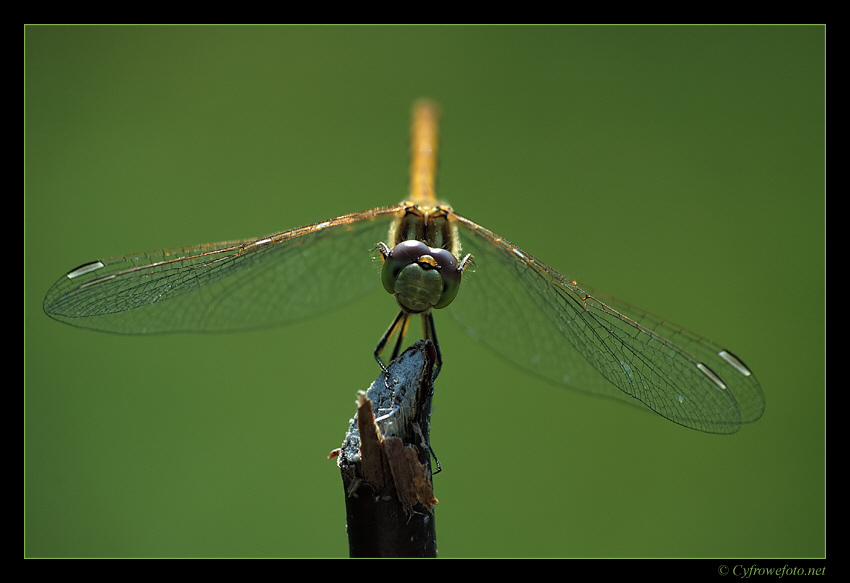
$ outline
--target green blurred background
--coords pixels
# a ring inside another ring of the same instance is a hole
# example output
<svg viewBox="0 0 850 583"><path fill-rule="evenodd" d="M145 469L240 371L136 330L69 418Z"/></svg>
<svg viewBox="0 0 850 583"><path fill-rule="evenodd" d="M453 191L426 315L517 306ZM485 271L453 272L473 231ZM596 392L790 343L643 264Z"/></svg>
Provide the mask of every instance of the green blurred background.
<svg viewBox="0 0 850 583"><path fill-rule="evenodd" d="M768 401L764 418L730 437L701 434L617 403L554 387L500 361L437 314L446 362L437 387L431 439L445 471L436 477L438 546L441 556L817 557L825 554L825 30L821 27L29 27L25 28L25 552L27 556L347 556L343 492L338 470L325 456L341 443L357 392L378 375L371 351L396 309L382 290L346 309L288 327L244 334L123 337L76 329L48 319L40 306L46 289L66 271L95 257L261 235L401 200L406 196L409 112L415 98L432 96L443 108L439 194L461 213L516 243L571 277L686 326L731 348L758 373Z"/></svg>

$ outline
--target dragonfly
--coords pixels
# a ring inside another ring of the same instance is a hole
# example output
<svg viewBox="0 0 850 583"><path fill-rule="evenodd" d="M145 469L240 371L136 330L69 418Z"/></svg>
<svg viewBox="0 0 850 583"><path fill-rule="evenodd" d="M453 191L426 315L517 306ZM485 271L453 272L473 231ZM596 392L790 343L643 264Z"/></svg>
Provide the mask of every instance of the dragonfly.
<svg viewBox="0 0 850 583"><path fill-rule="evenodd" d="M394 335L396 340L390 361L397 358L411 318L421 316L424 336L437 346L436 376L443 361L436 335L433 311L444 309L461 328L505 360L554 383L618 399L644 407L681 426L708 433L731 434L762 416L765 404L763 390L750 368L729 350L665 320L577 283L512 243L459 214L435 194L439 108L429 100L414 104L411 128L410 186L408 200L395 205L362 211L259 238L139 253L88 262L66 273L47 291L42 308L52 318L78 327L124 334L236 331L285 324L337 308L382 287L395 297L400 311L378 343L373 355L385 371L382 352ZM380 264L380 273L369 265Z"/></svg>

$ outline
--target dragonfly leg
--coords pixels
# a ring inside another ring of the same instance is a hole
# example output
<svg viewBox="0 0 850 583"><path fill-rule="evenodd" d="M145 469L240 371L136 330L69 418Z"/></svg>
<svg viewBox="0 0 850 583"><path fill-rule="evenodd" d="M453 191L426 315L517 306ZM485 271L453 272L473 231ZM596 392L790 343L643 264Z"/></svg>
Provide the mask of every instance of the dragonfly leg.
<svg viewBox="0 0 850 583"><path fill-rule="evenodd" d="M433 313L430 311L423 315L423 321L425 338L432 342L436 351L435 370L432 378L432 382L435 381L441 369L442 363L442 359L441 352L437 338L435 325L433 317Z"/></svg>
<svg viewBox="0 0 850 583"><path fill-rule="evenodd" d="M436 466L432 474L435 475L441 472L442 468L440 462L435 453L431 445L428 443L428 448Z"/></svg>
<svg viewBox="0 0 850 583"><path fill-rule="evenodd" d="M401 352L402 347L404 338L406 335L409 322L409 313L403 311L404 316L401 325L399 329L398 335L394 349L390 360L393 361L397 359Z"/></svg>
<svg viewBox="0 0 850 583"><path fill-rule="evenodd" d="M387 369L380 356L386 346L388 341L399 327L401 325L399 335L399 339L396 343L392 357L390 361L394 360L398 355L402 339L406 330L409 314L403 310L401 310L379 341L374 352L374 357L383 371L387 373Z"/></svg>

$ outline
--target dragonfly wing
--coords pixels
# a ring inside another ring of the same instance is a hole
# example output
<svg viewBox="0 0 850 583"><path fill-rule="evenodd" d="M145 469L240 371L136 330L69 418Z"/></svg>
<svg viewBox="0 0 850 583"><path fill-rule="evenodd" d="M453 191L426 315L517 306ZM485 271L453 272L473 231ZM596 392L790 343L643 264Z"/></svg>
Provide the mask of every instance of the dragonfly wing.
<svg viewBox="0 0 850 583"><path fill-rule="evenodd" d="M514 245L457 214L454 218L460 232L462 251L473 255L473 273L464 276L463 288L448 311L467 332L509 360L553 382L641 404L676 423L709 433L735 433L743 422L756 421L764 411L764 397L758 381L745 365L728 351L677 326L621 302L604 297L577 284Z"/></svg>
<svg viewBox="0 0 850 583"><path fill-rule="evenodd" d="M399 207L387 207L349 215L254 240L213 244L136 254L88 263L66 274L48 292L44 301L44 311L53 318L76 326L118 333L141 334L168 332L214 332L266 327L293 321L344 305L370 291L381 288L380 273L369 267L375 245L386 238L390 222Z"/></svg>

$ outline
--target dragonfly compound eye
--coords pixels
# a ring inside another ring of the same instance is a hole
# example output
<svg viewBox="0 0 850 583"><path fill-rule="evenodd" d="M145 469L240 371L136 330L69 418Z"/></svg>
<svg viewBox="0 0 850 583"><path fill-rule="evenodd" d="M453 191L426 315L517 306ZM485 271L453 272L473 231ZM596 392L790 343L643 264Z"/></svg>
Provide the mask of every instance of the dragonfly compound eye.
<svg viewBox="0 0 850 583"><path fill-rule="evenodd" d="M396 297L403 308L412 312L422 312L432 308L442 308L451 303L459 289L461 272L456 259L450 252L443 249L432 249L420 241L410 240L401 243L394 248L386 258L382 272L382 282L385 289Z"/></svg>

